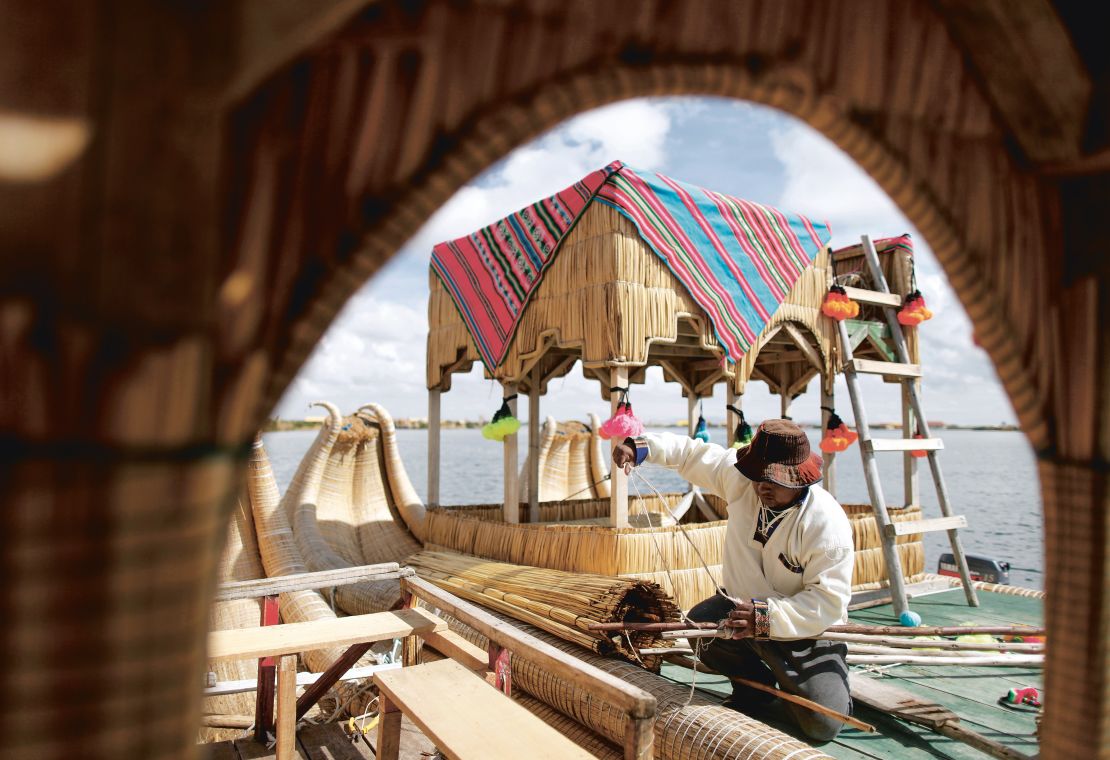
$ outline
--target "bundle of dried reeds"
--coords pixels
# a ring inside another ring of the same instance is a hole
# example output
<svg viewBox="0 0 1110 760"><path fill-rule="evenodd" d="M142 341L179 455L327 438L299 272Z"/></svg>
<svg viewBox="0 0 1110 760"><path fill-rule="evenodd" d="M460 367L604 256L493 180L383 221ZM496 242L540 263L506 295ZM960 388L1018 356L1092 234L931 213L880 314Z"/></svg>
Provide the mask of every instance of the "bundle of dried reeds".
<svg viewBox="0 0 1110 760"><path fill-rule="evenodd" d="M616 653L639 661L638 651L653 647L659 639L656 633L640 631L628 635L589 631L590 623L624 621L652 622L677 621L681 612L658 584L626 578L575 573L488 561L456 553L425 551L411 557L409 563L420 576L458 596L499 611L600 654ZM647 667L657 667L656 659L643 661Z"/></svg>
<svg viewBox="0 0 1110 760"><path fill-rule="evenodd" d="M831 760L829 755L740 712L722 706L696 693L692 695L689 687L674 683L631 663L594 654L534 627L508 620L520 629L619 678L647 691L657 698L654 756L657 760L726 760L756 756L770 760ZM521 689L611 741L623 745L627 718L623 710L599 698L585 686L554 675L514 654L510 658L514 688ZM450 627L478 646L487 648L487 639L458 621L448 618ZM495 616L505 619L504 615L492 611Z"/></svg>
<svg viewBox="0 0 1110 760"><path fill-rule="evenodd" d="M624 754L620 746L606 739L587 727L560 712L538 699L518 689L512 696L514 700L552 727L600 760L622 760Z"/></svg>

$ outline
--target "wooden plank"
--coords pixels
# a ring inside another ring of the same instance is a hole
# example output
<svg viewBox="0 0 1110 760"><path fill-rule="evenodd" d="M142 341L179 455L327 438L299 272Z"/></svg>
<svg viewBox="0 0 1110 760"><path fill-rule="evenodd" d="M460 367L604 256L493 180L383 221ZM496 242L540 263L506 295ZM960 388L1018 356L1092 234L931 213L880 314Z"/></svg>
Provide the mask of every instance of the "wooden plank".
<svg viewBox="0 0 1110 760"><path fill-rule="evenodd" d="M900 362L889 362L861 359L854 359L845 366L846 372L849 366L856 372L867 374L874 374L887 376L912 377L916 378L921 377L920 365Z"/></svg>
<svg viewBox="0 0 1110 760"><path fill-rule="evenodd" d="M862 304L881 306L887 306L897 308L902 305L902 298L896 294L889 293L852 287L845 287L844 289L846 294L849 298Z"/></svg>
<svg viewBox="0 0 1110 760"><path fill-rule="evenodd" d="M391 697L383 692L379 692L379 718L377 738L376 755L377 760L398 760L399 750L402 713Z"/></svg>
<svg viewBox="0 0 1110 760"><path fill-rule="evenodd" d="M398 563L384 563L380 564L357 566L330 570L224 583L218 588L214 601L226 601L276 595L293 591L317 589L348 585L365 581L376 581L410 576L414 572L409 568L401 568Z"/></svg>
<svg viewBox="0 0 1110 760"><path fill-rule="evenodd" d="M205 697L227 695L255 691L257 687L256 679L240 679L236 680L217 682L214 686L206 688L203 693ZM400 663L388 663L364 666L352 668L342 675L339 680L358 680L372 677L377 671L399 668ZM297 677L297 686L308 687L315 683L323 675L318 673L298 672Z"/></svg>
<svg viewBox="0 0 1110 760"><path fill-rule="evenodd" d="M965 516L958 515L954 516L912 521L906 521L894 523L890 526L893 534L897 536L940 531L953 529L966 528L968 524Z"/></svg>
<svg viewBox="0 0 1110 760"><path fill-rule="evenodd" d="M610 481L611 485L609 525L616 528L628 528L628 477L621 468L611 466ZM624 367L612 367L610 371L610 388L628 388L628 369ZM610 392L611 415L615 415L620 397L620 392ZM610 442L611 451L623 442L613 438ZM661 365L666 367L668 363L661 361Z"/></svg>
<svg viewBox="0 0 1110 760"><path fill-rule="evenodd" d="M798 329L795 325L789 322L784 322L782 325L783 329L794 342L805 357L818 372L824 371L824 363L816 351L805 337Z"/></svg>
<svg viewBox="0 0 1110 760"><path fill-rule="evenodd" d="M918 459L909 452L903 452L903 489L904 493L903 506L909 506L921 503L920 498ZM904 383L901 389L902 415L902 428L903 438L909 439L914 437L916 430L908 389ZM920 387L920 380L914 381Z"/></svg>
<svg viewBox="0 0 1110 760"><path fill-rule="evenodd" d="M879 588L858 592L852 595L849 605L849 610L854 611L891 604L891 597L889 588ZM930 579L903 586L907 599L914 599L929 595L951 591L951 587L946 580ZM890 622L888 620L879 622Z"/></svg>
<svg viewBox="0 0 1110 760"><path fill-rule="evenodd" d="M417 724L439 749L450 758L480 758L512 760L521 757L522 748L527 748L527 757L537 759L592 759L591 755L537 717L453 660L442 660L382 674L375 679L379 692Z"/></svg>
<svg viewBox="0 0 1110 760"><path fill-rule="evenodd" d="M296 755L296 654L281 656L278 672L277 705L275 718L276 748L276 760L292 760Z"/></svg>
<svg viewBox="0 0 1110 760"><path fill-rule="evenodd" d="M539 462L541 442L540 401L540 393L539 386L541 381L539 367L535 366L532 371L531 387L529 394L528 445L527 465L529 517L529 522L534 524L540 522L539 501Z"/></svg>
<svg viewBox="0 0 1110 760"><path fill-rule="evenodd" d="M290 654L328 647L348 646L369 641L384 640L446 629L445 621L422 609L403 610L257 628L215 631L208 634L208 659L217 661Z"/></svg>
<svg viewBox="0 0 1110 760"><path fill-rule="evenodd" d="M517 656L532 662L555 675L577 684L629 713L632 718L650 717L655 714L657 704L655 697L643 690L525 633L474 605L442 590L418 577L402 580L403 585L416 596L432 604L444 613L460 620L488 639L511 650Z"/></svg>
<svg viewBox="0 0 1110 760"><path fill-rule="evenodd" d="M898 438L874 438L863 442L872 452L893 452L926 451L940 450L944 448L943 440L935 438L910 439Z"/></svg>
<svg viewBox="0 0 1110 760"><path fill-rule="evenodd" d="M422 635L425 643L447 657L458 662L470 670L485 672L488 668L487 655L486 651L468 641L460 635L451 630L444 630L426 633Z"/></svg>
<svg viewBox="0 0 1110 760"><path fill-rule="evenodd" d="M296 700L296 720L302 718L335 684L366 652L370 647L372 643L360 643L350 647L308 687L300 698Z"/></svg>

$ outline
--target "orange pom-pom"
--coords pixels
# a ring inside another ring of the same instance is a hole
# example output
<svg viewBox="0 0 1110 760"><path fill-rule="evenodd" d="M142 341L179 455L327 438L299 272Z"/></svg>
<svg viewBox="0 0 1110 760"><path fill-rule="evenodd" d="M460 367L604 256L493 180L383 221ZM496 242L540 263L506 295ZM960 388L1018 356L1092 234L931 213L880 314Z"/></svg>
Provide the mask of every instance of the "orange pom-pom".
<svg viewBox="0 0 1110 760"><path fill-rule="evenodd" d="M916 290L905 297L903 305L897 315L898 322L905 326L917 326L922 322L930 319L933 315L932 311L927 308L923 297L919 291Z"/></svg>
<svg viewBox="0 0 1110 760"><path fill-rule="evenodd" d="M821 309L823 314L838 321L854 318L859 315L859 304L850 299L842 287L833 285L827 294Z"/></svg>
<svg viewBox="0 0 1110 760"><path fill-rule="evenodd" d="M912 450L909 452L912 457L919 458L927 457L928 453L926 450ZM916 439L922 439L925 437L920 433L913 436Z"/></svg>

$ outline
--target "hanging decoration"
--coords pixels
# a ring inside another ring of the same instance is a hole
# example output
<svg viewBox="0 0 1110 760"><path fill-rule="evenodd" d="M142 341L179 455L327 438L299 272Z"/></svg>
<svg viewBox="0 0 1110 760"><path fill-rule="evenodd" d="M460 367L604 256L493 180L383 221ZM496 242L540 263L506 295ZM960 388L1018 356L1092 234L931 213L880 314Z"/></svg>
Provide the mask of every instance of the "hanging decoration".
<svg viewBox="0 0 1110 760"><path fill-rule="evenodd" d="M835 320L840 321L858 316L860 308L858 303L848 297L844 288L834 284L830 288L822 305L821 310L823 314Z"/></svg>
<svg viewBox="0 0 1110 760"><path fill-rule="evenodd" d="M601 438L607 440L615 438L619 441L625 438L640 436L644 431L644 427L641 421L634 415L631 404L627 399L628 395L628 389L615 387L610 389L610 393L620 392L616 413L601 425L598 432Z"/></svg>
<svg viewBox="0 0 1110 760"><path fill-rule="evenodd" d="M708 430L706 421L703 416L701 404L699 402L699 416L693 433L691 437L694 439L707 443L710 441L710 435Z"/></svg>
<svg viewBox="0 0 1110 760"><path fill-rule="evenodd" d="M919 290L915 289L905 296L904 302L897 315L898 322L905 326L917 326L922 322L932 318L933 314L926 306L924 298Z"/></svg>
<svg viewBox="0 0 1110 760"><path fill-rule="evenodd" d="M727 409L738 415L739 419L733 438L732 448L739 449L749 445L753 437L753 430L746 420L742 410L732 405L727 405Z"/></svg>
<svg viewBox="0 0 1110 760"><path fill-rule="evenodd" d="M916 450L912 450L909 452L912 457L918 458L922 458L928 456L928 451L923 449L918 449ZM912 437L915 439L924 439L925 436L918 432Z"/></svg>
<svg viewBox="0 0 1110 760"><path fill-rule="evenodd" d="M844 451L858 439L858 434L849 430L847 426L832 408L822 407L822 409L829 412L829 418L826 424L824 434L819 446L823 452L832 453Z"/></svg>
<svg viewBox="0 0 1110 760"><path fill-rule="evenodd" d="M514 434L521 428L521 422L513 415L508 402L518 397L514 394L503 399L502 405L495 413L493 419L482 428L482 436L490 440L503 441L505 437Z"/></svg>

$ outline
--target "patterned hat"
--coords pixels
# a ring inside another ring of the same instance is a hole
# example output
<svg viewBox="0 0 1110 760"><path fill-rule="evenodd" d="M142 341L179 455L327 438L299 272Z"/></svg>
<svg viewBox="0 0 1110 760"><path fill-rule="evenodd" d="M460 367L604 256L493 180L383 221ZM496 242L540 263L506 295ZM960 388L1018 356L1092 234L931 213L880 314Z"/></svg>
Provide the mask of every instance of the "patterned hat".
<svg viewBox="0 0 1110 760"><path fill-rule="evenodd" d="M808 438L799 426L788 420L774 419L765 421L760 425L751 443L737 454L736 467L744 476L755 482L769 481L789 488L803 488L819 482L822 476L820 456L811 452Z"/></svg>

